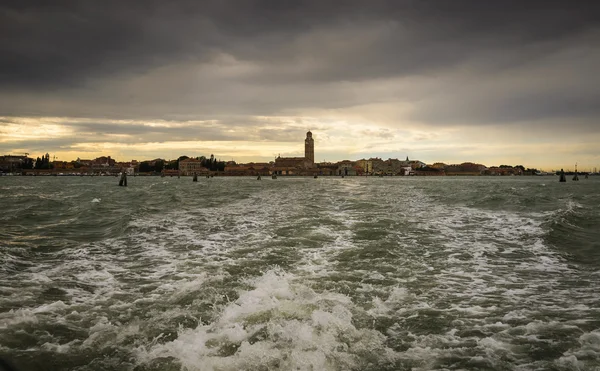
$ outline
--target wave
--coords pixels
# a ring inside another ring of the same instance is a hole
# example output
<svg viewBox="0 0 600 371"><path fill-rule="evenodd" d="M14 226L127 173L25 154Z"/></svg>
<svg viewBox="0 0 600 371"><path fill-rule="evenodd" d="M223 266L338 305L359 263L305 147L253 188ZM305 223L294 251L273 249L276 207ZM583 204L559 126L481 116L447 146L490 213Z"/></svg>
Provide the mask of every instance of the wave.
<svg viewBox="0 0 600 371"><path fill-rule="evenodd" d="M238 299L227 304L213 323L199 326L194 329L180 329L175 340L136 349L137 357L143 365L170 356L188 370L230 370L272 368L276 369L313 370L366 369L374 363L381 365L394 363L395 352L385 345L386 336L372 329L355 327L352 311L356 309L348 296L327 292L317 293L301 283L295 282L295 275L271 269L260 277L248 282L254 289L240 293Z"/></svg>
<svg viewBox="0 0 600 371"><path fill-rule="evenodd" d="M563 201L563 206L550 214L546 223L548 232L546 241L576 262L588 265L597 266L600 261L600 224L600 214L599 210L589 206L584 205L570 198Z"/></svg>

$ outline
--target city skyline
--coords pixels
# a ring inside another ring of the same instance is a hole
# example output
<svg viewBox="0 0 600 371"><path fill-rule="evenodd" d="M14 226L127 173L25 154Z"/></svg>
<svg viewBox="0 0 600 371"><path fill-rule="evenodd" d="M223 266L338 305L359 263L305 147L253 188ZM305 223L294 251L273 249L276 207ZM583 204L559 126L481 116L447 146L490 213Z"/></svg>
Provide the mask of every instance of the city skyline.
<svg viewBox="0 0 600 371"><path fill-rule="evenodd" d="M152 163L156 161L164 161L164 164L171 164L178 161L183 158L188 159L212 159L227 166L249 165L258 164L270 164L277 167L280 160L288 160L297 161L301 158L307 158L302 156L293 156L289 157L279 155L273 159L262 161L257 161L241 162L234 159L223 159L216 156L204 154L181 154L173 158L161 156L151 158L137 159L129 159L117 158L106 153L96 157L71 159L65 160L50 154L46 152L45 154L32 154L28 153L16 154L0 154L0 157L22 158L27 157L33 161L33 164L45 158L49 158L50 163L55 165L59 163L65 164L86 163L93 163L98 166L102 160L106 166L111 161L117 164L115 166L138 166L142 163ZM324 166L328 164L357 163L368 161L378 161L383 163L391 161L395 161L411 163L418 163L427 168L431 166L438 167L442 165L446 167L469 166L482 166L488 169L507 167L508 168L522 168L528 170L546 172L557 172L559 168L545 169L540 169L523 164L511 164L506 162L502 163L488 164L470 161L466 161L459 163L455 163L439 161L426 163L417 158L397 158L389 158L375 157L369 157L358 158L330 161L325 160L313 162L315 167ZM584 168L575 163L573 167L565 167L564 170L568 172L578 171L580 172L597 173L597 167Z"/></svg>
<svg viewBox="0 0 600 371"><path fill-rule="evenodd" d="M34 160L37 157L41 158L46 155L50 155L50 161L71 162L77 162L79 159L87 161L105 157L111 158L119 162L127 163L131 161L145 162L160 159L167 161L173 161L182 156L186 156L191 158L208 157L212 155L217 159L224 162L233 161L237 163L272 163L276 161L277 157L291 157L293 158L304 157L305 153L304 145L301 149L297 143L293 146L300 149L292 152L279 152L270 157L256 159L252 158L243 161L232 156L224 157L211 153L199 151L190 147L189 151L181 151L177 149L166 151L173 154L170 156L165 156L157 151L152 151L143 158L122 156L121 151L105 152L81 152L85 157L77 156L76 158L68 157L60 157L64 154L59 152L60 156L55 152L42 151L38 153L22 152L17 151L9 152L0 155L8 155L19 156L26 155ZM561 168L571 171L577 167L581 171L595 172L597 166L593 165L587 167L577 163L564 166L554 167L550 166L546 167L529 166L527 163L520 163L501 160L493 163L489 163L473 160L466 160L453 162L442 159L434 161L422 161L429 165L436 163L442 163L448 165L457 165L465 163L471 163L480 164L489 167L504 165L511 166L524 166L527 168L534 168L543 171L555 171ZM383 160L392 159L400 159L408 158L421 161L421 158L416 157L406 154L393 157L379 154L373 155L365 155L361 157L350 157L338 159L319 159L318 156L318 149L314 159L315 163L334 163L344 161L356 161L368 159L379 159ZM114 153L118 154L116 157Z"/></svg>
<svg viewBox="0 0 600 371"><path fill-rule="evenodd" d="M190 1L164 2L107 2L97 6L86 2L69 4L17 3L0 5L0 21L8 37L0 40L0 126L0 154L51 154L64 161L108 155L121 159L176 158L181 155L212 154L221 159L242 162L272 161L277 155L294 157L304 154L303 134L310 129L315 137L315 162L368 158L416 158L425 162L525 165L546 170L564 168L592 169L600 166L599 87L596 70L600 57L597 47L600 31L596 24L600 6L590 2L572 3L552 1L485 3L464 0L450 2L376 1L368 4L353 0L341 4L310 1L287 4L269 1L200 3Z"/></svg>

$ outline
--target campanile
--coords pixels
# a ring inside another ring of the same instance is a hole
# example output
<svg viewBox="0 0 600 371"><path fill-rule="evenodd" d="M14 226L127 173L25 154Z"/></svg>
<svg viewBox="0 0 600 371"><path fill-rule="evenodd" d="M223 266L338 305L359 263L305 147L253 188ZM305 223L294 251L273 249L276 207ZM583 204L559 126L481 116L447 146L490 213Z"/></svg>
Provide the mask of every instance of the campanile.
<svg viewBox="0 0 600 371"><path fill-rule="evenodd" d="M312 134L309 130L306 135L305 144L305 156L306 160L310 163L311 166L314 165L314 141L312 137Z"/></svg>

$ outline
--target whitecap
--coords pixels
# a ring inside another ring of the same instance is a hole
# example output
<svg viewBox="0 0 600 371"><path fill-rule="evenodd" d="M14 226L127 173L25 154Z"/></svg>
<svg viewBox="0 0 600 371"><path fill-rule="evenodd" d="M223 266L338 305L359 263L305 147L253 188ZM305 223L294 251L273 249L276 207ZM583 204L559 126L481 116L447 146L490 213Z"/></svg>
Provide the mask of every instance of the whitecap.
<svg viewBox="0 0 600 371"><path fill-rule="evenodd" d="M226 305L220 313L218 319L210 324L200 325L194 329L180 329L176 340L137 349L137 355L140 362L149 363L158 358L173 357L187 370L208 370L212 369L229 370L262 368L275 369L316 370L356 369L361 367L365 354L372 354L383 361L392 359L395 353L385 346L386 336L375 330L355 327L352 311L355 307L350 298L344 295L330 292L318 293L297 282L294 275L278 270L269 270L261 277L248 281L255 289L241 292L238 299Z"/></svg>

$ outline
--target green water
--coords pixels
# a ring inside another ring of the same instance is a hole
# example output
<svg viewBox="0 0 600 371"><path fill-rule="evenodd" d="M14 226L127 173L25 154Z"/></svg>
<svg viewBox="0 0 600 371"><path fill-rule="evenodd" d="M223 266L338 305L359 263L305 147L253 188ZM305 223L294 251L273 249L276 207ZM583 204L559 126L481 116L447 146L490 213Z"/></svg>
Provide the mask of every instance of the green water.
<svg viewBox="0 0 600 371"><path fill-rule="evenodd" d="M0 177L0 355L21 370L479 370L583 370L600 368L600 177L562 184L554 177L403 178L286 178L257 180L253 178L202 178L195 184L188 178L129 177L129 187L118 187L116 177Z"/></svg>

